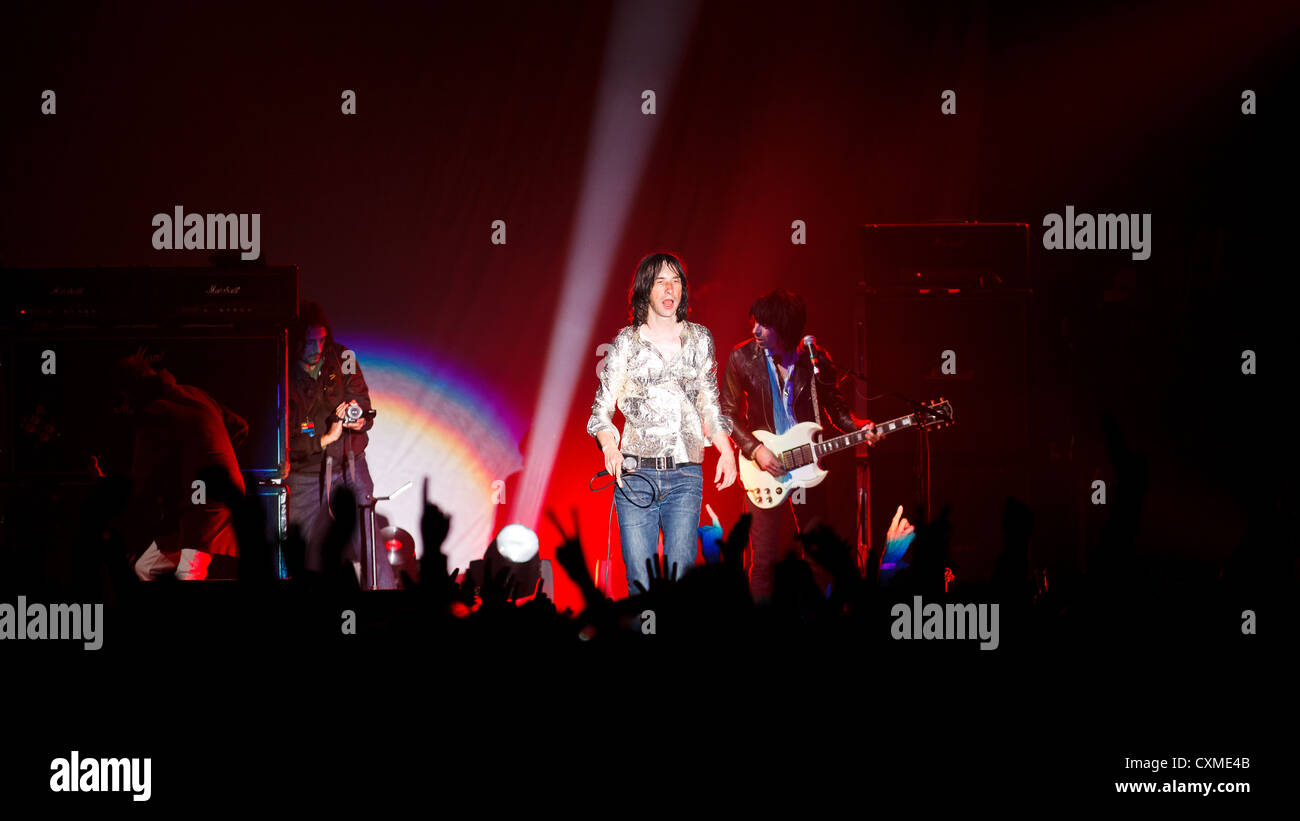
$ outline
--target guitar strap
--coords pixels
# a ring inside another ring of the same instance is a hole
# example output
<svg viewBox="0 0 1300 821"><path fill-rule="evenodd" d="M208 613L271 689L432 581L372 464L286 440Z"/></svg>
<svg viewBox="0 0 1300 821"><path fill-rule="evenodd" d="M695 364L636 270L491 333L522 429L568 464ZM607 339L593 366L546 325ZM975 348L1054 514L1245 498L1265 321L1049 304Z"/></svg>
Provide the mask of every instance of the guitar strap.
<svg viewBox="0 0 1300 821"><path fill-rule="evenodd" d="M321 489L321 503L328 507L332 489L334 461L332 456L327 455L324 468L324 479ZM347 486L355 491L356 486L354 453L349 446L346 450L345 474ZM365 503L358 499L358 504ZM332 509L330 511L331 518L333 516Z"/></svg>
<svg viewBox="0 0 1300 821"><path fill-rule="evenodd" d="M784 386L780 386L780 378L774 362L769 352L764 351L772 387L774 393L779 392L782 396L789 397L793 389L794 371L792 371ZM821 426L819 404L816 383L816 374L812 371L811 360L809 366L811 395L814 412L814 421ZM791 424L798 422L793 417L793 408L789 408ZM783 433L778 424L776 433Z"/></svg>
<svg viewBox="0 0 1300 821"><path fill-rule="evenodd" d="M814 412L814 420L818 425L822 424L820 419L819 404L816 382L817 380L817 374L810 357L809 360L809 374L811 395Z"/></svg>
<svg viewBox="0 0 1300 821"><path fill-rule="evenodd" d="M333 457L328 455L325 460L323 484L321 486L319 501L323 504L328 505L333 476Z"/></svg>
<svg viewBox="0 0 1300 821"><path fill-rule="evenodd" d="M814 421L821 426L819 411L819 405L816 384L816 374L810 371L810 382L811 394L814 411Z"/></svg>

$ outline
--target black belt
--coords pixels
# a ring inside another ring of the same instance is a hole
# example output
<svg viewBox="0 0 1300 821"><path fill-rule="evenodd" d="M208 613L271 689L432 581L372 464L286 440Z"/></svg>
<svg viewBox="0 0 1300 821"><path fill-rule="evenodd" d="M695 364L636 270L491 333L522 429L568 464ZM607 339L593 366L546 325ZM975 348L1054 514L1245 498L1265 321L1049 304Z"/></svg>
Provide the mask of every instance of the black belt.
<svg viewBox="0 0 1300 821"><path fill-rule="evenodd" d="M673 456L659 457L646 457L623 453L625 459L629 458L635 460L636 463L632 469L646 469L669 470L698 463L683 461L676 461Z"/></svg>

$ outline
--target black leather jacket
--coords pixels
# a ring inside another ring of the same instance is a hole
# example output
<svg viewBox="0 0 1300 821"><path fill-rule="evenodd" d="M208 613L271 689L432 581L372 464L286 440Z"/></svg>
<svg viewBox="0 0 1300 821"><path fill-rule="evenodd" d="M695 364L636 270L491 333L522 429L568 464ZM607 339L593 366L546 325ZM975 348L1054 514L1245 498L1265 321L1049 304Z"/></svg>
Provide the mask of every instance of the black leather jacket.
<svg viewBox="0 0 1300 821"><path fill-rule="evenodd" d="M744 458L751 458L759 443L752 434L752 430L759 429L775 432L769 376L764 351L753 338L734 347L727 362L720 398L721 411L733 424L732 436ZM846 373L836 367L823 347L817 346L820 373L818 380L817 391L824 436L855 430L867 421L854 418L839 386ZM814 421L810 384L812 372L810 360L806 348L802 348L793 373L795 382L793 408L796 422Z"/></svg>

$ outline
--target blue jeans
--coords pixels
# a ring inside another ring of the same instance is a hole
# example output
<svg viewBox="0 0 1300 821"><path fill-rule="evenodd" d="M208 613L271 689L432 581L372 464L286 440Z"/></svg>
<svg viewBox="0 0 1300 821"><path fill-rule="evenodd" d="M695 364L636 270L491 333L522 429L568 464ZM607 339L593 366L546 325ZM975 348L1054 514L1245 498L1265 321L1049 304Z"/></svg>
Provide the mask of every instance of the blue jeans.
<svg viewBox="0 0 1300 821"><path fill-rule="evenodd" d="M638 595L640 591L636 582L648 589L650 585L645 564L646 559L657 556L660 530L663 534L665 575L671 574L673 564L677 564L676 577L680 578L695 564L697 553L697 532L702 501L703 474L701 464L692 464L668 470L639 469L635 472L652 480L658 486L659 494L651 503L651 489L642 481L624 474L622 493L616 486L614 493L624 561L626 566L629 595Z"/></svg>

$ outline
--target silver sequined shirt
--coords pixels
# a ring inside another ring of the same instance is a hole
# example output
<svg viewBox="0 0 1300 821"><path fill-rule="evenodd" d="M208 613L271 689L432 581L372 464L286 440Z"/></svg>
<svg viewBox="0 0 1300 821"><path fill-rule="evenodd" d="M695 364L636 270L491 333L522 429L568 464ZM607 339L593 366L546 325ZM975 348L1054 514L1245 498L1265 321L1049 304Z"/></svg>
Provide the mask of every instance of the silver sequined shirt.
<svg viewBox="0 0 1300 821"><path fill-rule="evenodd" d="M681 337L681 351L670 362L632 326L626 326L616 337L600 371L599 385L587 426L587 433L594 437L601 429L618 432L612 422L615 405L626 420L620 444L620 452L645 457L673 456L676 461L702 462L704 449L718 430L731 434L731 423L720 410L715 349L711 333L698 323L684 322Z"/></svg>

